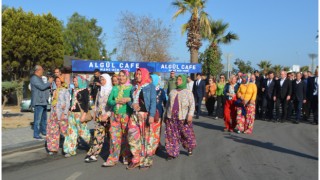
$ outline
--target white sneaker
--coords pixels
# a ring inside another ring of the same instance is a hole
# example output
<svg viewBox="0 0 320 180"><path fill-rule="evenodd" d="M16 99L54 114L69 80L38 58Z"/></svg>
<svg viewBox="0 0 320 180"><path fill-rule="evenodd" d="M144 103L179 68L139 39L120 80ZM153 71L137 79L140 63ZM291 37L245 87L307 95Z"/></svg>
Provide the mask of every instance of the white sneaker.
<svg viewBox="0 0 320 180"><path fill-rule="evenodd" d="M65 154L65 158L67 158L71 157L71 154Z"/></svg>

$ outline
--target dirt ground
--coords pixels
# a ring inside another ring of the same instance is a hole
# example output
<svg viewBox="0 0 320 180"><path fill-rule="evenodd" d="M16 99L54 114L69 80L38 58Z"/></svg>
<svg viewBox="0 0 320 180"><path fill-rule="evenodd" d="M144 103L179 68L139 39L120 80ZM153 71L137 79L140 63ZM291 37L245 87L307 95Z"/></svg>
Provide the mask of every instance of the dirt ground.
<svg viewBox="0 0 320 180"><path fill-rule="evenodd" d="M20 107L16 106L8 106L4 108L2 116L2 129L26 127L30 126L30 122L33 122L33 118L34 114L31 112L20 112Z"/></svg>

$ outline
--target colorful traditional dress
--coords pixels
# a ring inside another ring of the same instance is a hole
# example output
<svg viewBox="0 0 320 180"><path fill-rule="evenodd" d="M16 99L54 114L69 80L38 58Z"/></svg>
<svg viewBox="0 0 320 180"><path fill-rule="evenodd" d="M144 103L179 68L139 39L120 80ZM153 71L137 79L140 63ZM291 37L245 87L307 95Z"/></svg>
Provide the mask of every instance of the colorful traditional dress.
<svg viewBox="0 0 320 180"><path fill-rule="evenodd" d="M190 152L196 147L196 140L194 131L192 123L188 125L187 120L188 116L193 116L195 109L195 104L193 95L190 91L186 89L187 78L183 75L177 77L181 77L183 82L182 84L177 86L177 89L172 90L169 95L169 100L167 104L166 113L166 124L165 139L166 145L165 143L166 150L169 156L173 157L177 157L180 152L179 147L181 141L182 147Z"/></svg>
<svg viewBox="0 0 320 180"><path fill-rule="evenodd" d="M90 156L96 156L91 158L92 159L96 160L96 158L100 153L103 146L104 140L109 127L107 122L101 122L101 116L109 115L107 116L110 117L111 115L111 109L107 104L108 99L112 89L112 84L111 77L107 74L103 74L101 75L106 81L106 83L103 87L102 85L100 90L98 90L98 91L96 99L97 103L95 106L94 112L95 116L95 126L93 142L87 154L87 155L86 161L89 161L90 159L87 160L87 158L90 158Z"/></svg>
<svg viewBox="0 0 320 180"><path fill-rule="evenodd" d="M257 93L257 88L256 84L252 83L248 83L250 84L241 84L240 86L237 94L238 98L239 98L243 99L244 103L244 107L239 106L236 108L237 112L237 122L236 129L238 133L241 132L248 134L252 133L255 116L255 104Z"/></svg>
<svg viewBox="0 0 320 180"><path fill-rule="evenodd" d="M47 124L47 134L46 138L47 142L47 147L50 152L57 152L59 149L60 139L60 135L66 136L67 132L68 124L68 113L70 106L70 94L68 90L69 89L63 88L65 87L60 87L55 90L53 94L53 100L51 106L51 110L50 117ZM62 115L64 115L64 119L61 119Z"/></svg>
<svg viewBox="0 0 320 180"><path fill-rule="evenodd" d="M108 105L113 107L113 112L111 116L110 123L110 139L109 156L106 162L106 166L112 166L116 164L119 160L120 156L122 156L124 165L125 163L126 165L131 154L127 137L128 135L128 123L130 115L132 111L131 107L126 104L117 104L116 101L125 98L130 98L130 93L132 89L132 85L129 82L129 72L122 70L123 73L126 74L128 81L126 84L121 84L113 87L110 96L108 100Z"/></svg>
<svg viewBox="0 0 320 180"><path fill-rule="evenodd" d="M238 90L239 85L237 83L232 85L233 84L227 83L224 89L224 93L226 100L224 107L224 117L225 127L225 131L233 131L236 125L236 111L235 102L237 98L236 99L236 94ZM227 95L228 94L230 95Z"/></svg>
<svg viewBox="0 0 320 180"><path fill-rule="evenodd" d="M74 91L72 98L72 104L70 114L68 120L68 125L67 136L65 137L64 146L64 152L66 153L66 157L70 157L70 155L76 155L77 144L78 142L78 137L81 137L85 142L89 144L90 139L91 135L86 122L82 122L80 121L81 115L81 109L86 113L90 113L89 108L89 92L87 88L86 81L84 78L78 75L76 78L78 82L78 86Z"/></svg>
<svg viewBox="0 0 320 180"><path fill-rule="evenodd" d="M149 167L153 164L154 146L158 144L154 143L156 139L153 136L153 130L152 132L153 123L149 124L148 119L150 117L154 117L156 112L156 93L155 86L150 83L150 78L148 70L144 68L140 68L136 71L140 71L142 75L142 80L138 84L132 91L131 94L132 100L131 104L139 104L140 110L134 112L130 118L128 125L129 129L128 134L128 138L131 152L133 157L132 158L131 163L128 167L129 170L137 166L144 167Z"/></svg>

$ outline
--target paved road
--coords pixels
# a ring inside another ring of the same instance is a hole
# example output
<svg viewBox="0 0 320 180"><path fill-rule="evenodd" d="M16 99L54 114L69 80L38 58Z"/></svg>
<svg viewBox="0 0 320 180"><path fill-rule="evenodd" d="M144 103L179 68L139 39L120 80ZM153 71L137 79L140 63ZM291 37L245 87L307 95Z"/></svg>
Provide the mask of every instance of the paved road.
<svg viewBox="0 0 320 180"><path fill-rule="evenodd" d="M254 135L236 134L231 134L223 131L223 121L220 119L216 120L205 118L193 121L198 145L192 157L187 156L185 150L181 150L181 155L176 159L172 161L166 161L164 152L159 153L155 158L153 167L148 170L140 170L138 169L130 171L126 170L124 165L120 164L113 168L104 168L100 165L104 162L100 157L98 162L89 164L83 162L85 150L80 150L77 156L68 159L64 158L60 155L54 157L46 155L43 148L36 150L4 156L3 161L2 178L10 180L21 179L28 180L45 179L50 180L65 179L69 180L78 179L128 179L132 180L151 179L168 179L179 180L210 179L265 180L294 179L301 180L305 179L310 180L318 179L318 126L301 123L297 125L290 123L274 123L257 120L255 126Z"/></svg>

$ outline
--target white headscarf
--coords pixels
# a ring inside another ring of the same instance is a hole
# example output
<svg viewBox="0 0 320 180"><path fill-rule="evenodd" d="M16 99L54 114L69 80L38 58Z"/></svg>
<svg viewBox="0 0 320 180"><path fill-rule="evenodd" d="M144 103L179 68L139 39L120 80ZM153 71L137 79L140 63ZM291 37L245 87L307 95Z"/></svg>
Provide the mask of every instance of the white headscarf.
<svg viewBox="0 0 320 180"><path fill-rule="evenodd" d="M109 74L102 74L101 76L106 80L106 84L103 86L101 86L100 95L101 96L109 95L112 89L112 83L111 78Z"/></svg>

